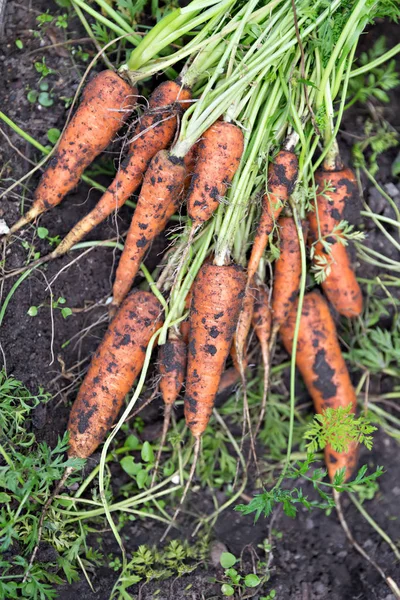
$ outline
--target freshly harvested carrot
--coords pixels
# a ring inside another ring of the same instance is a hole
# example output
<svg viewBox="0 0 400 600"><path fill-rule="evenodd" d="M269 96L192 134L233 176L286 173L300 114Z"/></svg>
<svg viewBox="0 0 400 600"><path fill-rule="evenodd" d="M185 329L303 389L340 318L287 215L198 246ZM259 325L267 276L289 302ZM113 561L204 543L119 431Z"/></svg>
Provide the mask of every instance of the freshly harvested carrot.
<svg viewBox="0 0 400 600"><path fill-rule="evenodd" d="M329 310L328 304L319 292L314 291L305 295L300 325L296 357L296 363L314 403L315 410L318 414L328 407L336 408L350 405L355 413L357 399L338 341L335 324ZM329 445L325 449L325 459L330 479L332 480L336 471L342 467L346 467L346 480L350 478L356 468L357 456L357 447L355 443L350 445L348 452L338 454ZM291 354L293 342L297 310L297 304L292 310L287 320L282 325L280 331L283 343L287 351Z"/></svg>
<svg viewBox="0 0 400 600"><path fill-rule="evenodd" d="M130 290L143 258L152 241L164 230L170 218L176 211L180 203L186 172L183 161L170 156L166 150L161 150L152 160L147 171L128 233L125 244L117 269L113 289L113 298L111 309L115 310L124 299Z"/></svg>
<svg viewBox="0 0 400 600"><path fill-rule="evenodd" d="M280 244L280 257L275 261L274 280L272 298L272 308L274 328L279 329L280 325L286 320L297 298L299 290L301 275L301 258L300 245L297 232L296 225L292 217L283 217L281 216L278 221Z"/></svg>
<svg viewBox="0 0 400 600"><path fill-rule="evenodd" d="M182 338L170 338L167 342L160 347L159 356L159 371L161 376L160 385L160 389L163 400L166 406L172 406L179 395L181 389L185 378L187 357L187 345Z"/></svg>
<svg viewBox="0 0 400 600"><path fill-rule="evenodd" d="M186 175L184 187L184 192L185 196L186 196L191 184L193 175L196 165L198 148L198 144L196 142L190 149L184 158L184 162L186 169Z"/></svg>
<svg viewBox="0 0 400 600"><path fill-rule="evenodd" d="M236 348L235 341L233 340L230 350L230 356L232 360L233 366L234 368L241 377L243 383L243 377L247 368L248 364L247 356L244 356L240 359L239 359Z"/></svg>
<svg viewBox="0 0 400 600"><path fill-rule="evenodd" d="M222 375L220 381L217 394L221 394L225 393L228 389L233 387L238 383L240 379L240 375L237 369L233 367L225 370Z"/></svg>
<svg viewBox="0 0 400 600"><path fill-rule="evenodd" d="M103 440L118 415L126 395L130 390L143 365L147 346L151 337L162 325L161 313L163 308L152 293L135 289L128 297L111 323L102 341L93 358L87 374L81 386L71 411L68 428L70 434L69 445L69 456L88 458Z"/></svg>
<svg viewBox="0 0 400 600"><path fill-rule="evenodd" d="M269 166L268 171L268 192L263 196L262 210L247 268L249 281L251 281L256 273L261 259L268 243L269 237L273 230L276 220L279 216L285 203L288 199L293 191L296 182L298 170L298 159L294 153L286 150L281 150Z"/></svg>
<svg viewBox="0 0 400 600"><path fill-rule="evenodd" d="M269 341L270 341L272 325L272 317L269 293L267 286L261 283L256 286L254 308L252 318L252 326L260 344L264 370L264 379L263 394L258 422L255 431L255 438L263 421L266 409L268 389L269 385L270 363Z"/></svg>
<svg viewBox="0 0 400 600"><path fill-rule="evenodd" d="M161 455L167 434L173 405L180 393L185 379L187 359L187 345L183 339L172 335L167 342L160 347L159 354L159 372L161 377L159 387L164 404L164 419L162 432L158 451L154 466L152 482L154 483L156 476Z"/></svg>
<svg viewBox="0 0 400 600"><path fill-rule="evenodd" d="M180 323L180 333L184 342L188 345L189 337L190 324L188 319L185 320ZM189 305L188 309L190 307L190 303Z"/></svg>
<svg viewBox="0 0 400 600"><path fill-rule="evenodd" d="M242 130L234 124L223 121L217 121L205 132L197 144L197 157L187 197L187 209L189 217L193 220L195 227L209 219L218 206L239 166L244 147L244 140Z"/></svg>
<svg viewBox="0 0 400 600"><path fill-rule="evenodd" d="M248 285L246 289L236 329L232 346L234 352L232 356L234 363L237 361L238 367L240 372L244 371L245 368L244 363L246 352L246 344L251 325L255 299L254 290L253 286Z"/></svg>
<svg viewBox="0 0 400 600"><path fill-rule="evenodd" d="M308 219L310 226L311 241L315 244L314 264L321 260L326 261L328 266L325 279L321 284L324 292L332 306L342 315L350 318L358 316L362 313L363 305L362 293L351 264L346 247L341 244L334 232L340 221L346 219L346 210L354 204L357 191L357 185L355 177L351 169L345 168L339 171L319 171L314 175L318 187L316 208L317 210L308 214ZM330 243L329 253L320 240L321 238Z"/></svg>
<svg viewBox="0 0 400 600"><path fill-rule="evenodd" d="M106 70L96 75L85 87L82 95L82 99L78 108L59 141L55 154L50 161L35 192L33 204L29 211L12 226L10 233L14 233L46 211L58 205L63 199L77 184L84 171L92 162L109 144L117 132L132 112L137 91L111 70Z"/></svg>
<svg viewBox="0 0 400 600"><path fill-rule="evenodd" d="M242 269L237 265L221 266L203 263L195 280L189 318L190 324L186 389L184 404L185 420L195 439L193 460L186 485L179 505L169 526L161 538L163 540L176 520L193 479L200 450L201 437L207 427L218 391L225 363L231 345L243 299L246 283L246 277Z"/></svg>
<svg viewBox="0 0 400 600"><path fill-rule="evenodd" d="M121 165L113 181L91 212L79 221L62 241L52 254L50 258L55 258L67 252L96 226L123 205L126 201L137 189L143 180L143 175L153 157L161 150L165 149L172 140L176 130L178 114L188 106L188 102L191 97L190 91L174 81L167 81L159 85L151 95L148 107L141 118L135 131L133 139L129 147L129 153L126 159Z"/></svg>
<svg viewBox="0 0 400 600"><path fill-rule="evenodd" d="M213 409L215 397L217 393L225 362L229 352L242 304L246 281L246 276L242 269L234 264L227 266L219 266L211 264L205 264L201 268L195 281L189 320L190 326L187 377L184 405L186 422L194 437L199 440L206 428Z"/></svg>

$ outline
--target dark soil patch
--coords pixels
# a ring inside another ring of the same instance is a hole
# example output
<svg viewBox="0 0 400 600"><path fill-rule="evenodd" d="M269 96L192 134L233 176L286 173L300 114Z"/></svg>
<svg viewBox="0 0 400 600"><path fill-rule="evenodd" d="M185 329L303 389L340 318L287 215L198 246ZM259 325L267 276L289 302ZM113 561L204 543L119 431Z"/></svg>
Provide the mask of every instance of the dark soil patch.
<svg viewBox="0 0 400 600"><path fill-rule="evenodd" d="M82 360L81 375L105 330L105 323L94 324L106 315L105 300L109 295L118 252L99 247L84 255L71 267L61 272L51 287L54 299L62 296L75 313L66 319L55 308L53 328L50 316L50 297L47 285L76 255L64 258L48 265L44 275L37 273L31 276L16 290L6 313L1 333L1 347L8 373L20 379L34 391L41 385L56 396L50 404L37 410L34 421L37 436L52 445L65 428L71 400L79 382L72 377L64 377L63 364L67 371ZM294 521L280 514L275 515L274 528L283 535L274 540L271 580L259 594L264 596L272 589L276 589L278 599L305 600L392 600L389 590L372 569L349 545L334 513L328 516L320 512L310 513L300 510ZM38 0L28 5L8 0L5 35L0 51L1 86L0 105L10 118L43 144L47 144L46 131L54 126L61 129L66 117L65 103L60 96L70 97L74 94L85 67L64 53L39 48L44 45L54 43L54 35L62 42L63 34L60 30L44 36L43 42L33 36L31 30L37 28L36 16L48 8L55 13L56 6L50 0ZM364 456L371 468L383 463L388 473L382 477L380 492L366 508L395 541L400 538L398 511L400 499L398 448L395 441L379 434L373 452ZM219 587L207 582L210 575L221 577L222 573L210 567L208 571L201 567L192 575L160 583L152 583L141 588L141 599L181 599L221 598ZM268 536L269 520L261 520L254 526L251 517L243 517L229 509L215 525L214 537L238 556L249 543L255 548ZM40 225L47 228L50 236L62 235L98 201L99 193L82 184L58 208L40 219ZM38 152L1 123L14 148L2 137L0 159L3 189L30 170L29 160L38 160ZM350 504L345 500L345 511L357 539L394 579L400 580L400 571L390 550ZM97 594L92 594L85 580L59 588L61 600L74 598L106 600L117 575L105 566L96 570L92 579ZM27 86L36 90L39 76L32 64L43 57L55 73L48 77L55 99L52 108L44 108L27 101ZM26 258L25 241L44 254L49 250L49 243L35 238L32 226L24 230L6 251L7 269L20 266ZM164 529L148 521L125 527L128 552L142 543L157 543ZM343 124L341 145L345 159L349 157L354 135L361 134L367 111L356 106L347 114ZM92 233L89 239L109 239L128 228L131 209L123 208L116 219L110 219ZM23 188L20 186L0 202L0 216L11 225L19 213ZM398 29L382 23L362 38L363 50L384 33L390 47L397 42ZM368 223L368 245L399 260L398 254L382 235ZM160 431L160 405L156 404L144 413L147 438L154 438ZM384 108L386 117L395 128L400 126L399 94L397 89L391 96L391 104ZM379 182L384 185L392 182L390 167L397 151L393 149L380 160ZM213 509L211 497L193 493L189 504L203 515ZM102 550L105 555L118 551L112 533L104 533L102 537ZM379 211L380 198L368 186L364 192L372 209ZM37 171L26 183L25 196L29 201L38 179ZM165 242L160 239L149 258L151 266L155 265ZM106 154L117 160L121 142L116 141ZM70 27L76 39L85 35L75 20ZM377 269L362 264L363 276L375 277ZM30 306L40 306L36 318L26 315ZM314 493L306 483L298 482L310 496ZM3 290L3 299L12 286L8 279ZM24 50L17 50L15 39L23 40ZM182 526L181 535L188 535L192 529ZM115 473L115 487L117 491L120 473Z"/></svg>

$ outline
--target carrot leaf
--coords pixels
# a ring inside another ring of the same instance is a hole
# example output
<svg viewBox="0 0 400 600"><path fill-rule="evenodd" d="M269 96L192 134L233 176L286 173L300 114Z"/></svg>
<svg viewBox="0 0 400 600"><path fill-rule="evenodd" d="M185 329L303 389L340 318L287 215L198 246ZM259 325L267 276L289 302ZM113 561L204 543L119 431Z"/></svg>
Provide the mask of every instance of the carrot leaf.
<svg viewBox="0 0 400 600"><path fill-rule="evenodd" d="M356 442L360 444L364 444L369 451L372 448L373 440L371 433L378 429L373 426L367 417L363 416L358 417L352 412L352 406L350 403L347 407L328 408L320 414L315 415L313 420L308 429L304 435L304 439L308 441L306 447L309 452L315 452L319 449L323 449L329 443L336 452L347 452L350 442Z"/></svg>

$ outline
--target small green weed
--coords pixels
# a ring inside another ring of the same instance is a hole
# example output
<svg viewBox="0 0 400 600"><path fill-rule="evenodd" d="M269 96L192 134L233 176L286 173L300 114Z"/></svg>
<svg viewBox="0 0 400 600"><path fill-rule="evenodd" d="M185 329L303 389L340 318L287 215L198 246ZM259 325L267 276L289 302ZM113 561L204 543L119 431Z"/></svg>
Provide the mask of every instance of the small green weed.
<svg viewBox="0 0 400 600"><path fill-rule="evenodd" d="M53 310L60 310L63 317L65 319L72 315L72 311L70 307L64 306L66 303L66 299L63 297L59 297L58 299L53 301L52 306ZM33 305L28 309L27 314L31 317L35 317L38 315L39 309L46 305L41 304L37 306Z"/></svg>
<svg viewBox="0 0 400 600"><path fill-rule="evenodd" d="M38 444L33 433L28 430L29 420L32 411L38 404L49 401L49 395L40 390L37 395L33 395L21 382L1 371L0 376L0 456L2 460L0 468L0 549L1 555L0 598L18 599L22 596L41 600L54 598L56 594L52 584L63 583L62 573L69 582L75 580L79 577L74 563L82 550L85 534L84 527L79 534L65 524L53 509L46 520L43 535L43 541L51 544L54 548L52 560L46 563L36 562L24 583L23 577L28 565L28 559L36 542L40 512L38 508L46 501L55 482L59 480L66 467L72 465L78 469L83 465L83 459L64 459L68 443L67 434L59 441L53 450L45 442Z"/></svg>
<svg viewBox="0 0 400 600"><path fill-rule="evenodd" d="M245 593L250 591L250 589L259 587L269 579L269 573L265 570L266 564L259 562L257 566L257 573L250 573L246 574L236 568L235 567L239 561L232 553L226 552L222 552L220 559L220 563L224 570L224 577L225 581L218 581L221 585L221 592L224 597L231 597L235 595L235 593L240 595L240 597Z"/></svg>
<svg viewBox="0 0 400 600"><path fill-rule="evenodd" d="M397 87L400 83L399 75L396 70L396 61L392 60L389 62L381 65L371 70L367 73L354 77L349 80L349 95L351 98L347 105L347 108L357 102L365 104L368 100L375 99L381 102L388 103L390 99L387 93L388 91ZM366 65L386 52L386 40L385 36L381 36L376 41L372 47L366 52L361 53L359 60L360 66Z"/></svg>
<svg viewBox="0 0 400 600"><path fill-rule="evenodd" d="M129 600L132 596L127 592L131 586L140 582L148 582L154 580L164 580L173 576L180 577L190 573L206 560L208 553L208 540L204 538L195 544L173 539L164 549L142 545L133 553L131 558L121 573L109 600ZM119 559L109 556L111 566L116 570L120 570L122 565Z"/></svg>

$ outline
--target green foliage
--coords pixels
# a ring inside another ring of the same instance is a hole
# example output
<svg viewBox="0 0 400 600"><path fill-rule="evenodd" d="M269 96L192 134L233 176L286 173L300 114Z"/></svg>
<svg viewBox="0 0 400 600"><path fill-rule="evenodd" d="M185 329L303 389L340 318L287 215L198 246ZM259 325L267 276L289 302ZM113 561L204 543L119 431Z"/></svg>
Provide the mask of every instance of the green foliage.
<svg viewBox="0 0 400 600"><path fill-rule="evenodd" d="M223 552L221 555L220 559L220 563L221 565L224 569L228 569L234 566L234 565L237 561L236 557L231 553L227 552Z"/></svg>
<svg viewBox="0 0 400 600"><path fill-rule="evenodd" d="M355 166L368 170L373 176L380 170L377 160L381 154L390 149L399 145L399 134L385 121L380 121L366 120L364 127L364 132L365 138L361 141L354 144L352 149L353 159ZM368 161L365 155L368 153Z"/></svg>
<svg viewBox="0 0 400 600"><path fill-rule="evenodd" d="M23 597L42 599L50 599L55 597L54 584L63 583L60 572L70 581L76 580L78 576L74 563L84 540L84 532L79 536L71 527L66 525L61 517L54 509L50 511L44 524L43 541L52 544L55 549L53 561L45 564L35 563L26 581L23 583L23 575L27 568L29 556L37 540L38 523L41 508L49 496L54 485L60 478L67 466L73 466L79 469L85 462L81 459L64 459L68 443L67 435L58 440L56 447L52 449L44 442L38 444L33 433L29 432L27 427L32 410L40 404L49 401L49 396L40 389L37 395L31 394L27 388L20 382L0 371L0 450L2 461L0 468L0 553L2 553L0 583L0 597L13 599ZM71 476L71 483L77 478Z"/></svg>
<svg viewBox="0 0 400 600"><path fill-rule="evenodd" d="M47 136L50 143L54 145L58 140L61 134L61 132L59 129L55 128L50 128L47 132Z"/></svg>
<svg viewBox="0 0 400 600"><path fill-rule="evenodd" d="M310 258L313 262L311 269L318 284L322 283L331 272L331 261L330 257L332 250L332 244L339 243L344 246L347 246L349 241L361 241L365 239L365 233L355 230L353 225L349 224L346 220L341 220L328 235L323 236L313 243L310 249ZM320 243L326 253L315 256L316 243Z"/></svg>
<svg viewBox="0 0 400 600"><path fill-rule="evenodd" d="M334 500L328 489L333 488L338 492L349 491L354 491L360 487L365 489L375 485L376 479L383 474L383 469L379 466L371 475L366 475L367 466L361 467L356 477L350 482L345 482L345 469L337 470L332 484L323 481L326 475L326 469L316 469L309 474L311 465L316 462L314 455L310 453L305 461L290 465L286 474L286 479L297 479L302 477L313 484L313 488L319 494L320 500L310 500L304 494L301 488L284 489L277 485L269 491L265 490L262 494L257 494L249 504L236 506L235 509L245 515L254 514L255 522L262 516L269 517L276 505L281 504L286 515L293 518L297 515L297 505L299 504L310 510L317 508L326 510L334 506Z"/></svg>
<svg viewBox="0 0 400 600"><path fill-rule="evenodd" d="M369 451L372 449L373 439L370 434L377 428L372 426L369 419L364 416L357 417L352 411L352 406L350 403L347 407L329 408L323 410L322 414L316 414L312 422L303 436L307 441L306 447L310 454L324 448L328 443L336 452L347 452L350 443L355 442L365 445Z"/></svg>
<svg viewBox="0 0 400 600"><path fill-rule="evenodd" d="M124 446L132 451L140 451L141 458L142 462L136 461L136 457L131 453L121 459L120 464L124 471L135 481L136 485L139 490L146 488L151 479L150 474L154 467L154 451L148 440L143 443L134 435L129 435L125 442Z"/></svg>
<svg viewBox="0 0 400 600"><path fill-rule="evenodd" d="M252 573L244 574L242 568L240 571L233 566L239 562L239 561L234 555L228 552L222 552L220 559L220 563L224 571L224 580L220 581L221 585L221 592L224 597L229 597L234 596L236 592L241 598L249 588L255 588L266 582L269 578L269 574L267 569L265 563L258 562L257 567L257 572L260 574ZM213 579L214 582L219 580Z"/></svg>
<svg viewBox="0 0 400 600"><path fill-rule="evenodd" d="M3 368L0 372L0 434L1 438L5 437L11 441L13 445L28 448L34 443L35 439L33 434L28 432L24 424L33 409L41 403L45 403L49 401L50 395L45 393L41 387L37 395L32 395L26 387L12 376L8 378Z"/></svg>
<svg viewBox="0 0 400 600"><path fill-rule="evenodd" d="M116 0L117 6L123 16L126 17L127 21L131 24L135 23L139 14L142 12L147 3L147 0Z"/></svg>
<svg viewBox="0 0 400 600"><path fill-rule="evenodd" d="M392 59L389 63L380 65L380 66L370 70L367 74L362 74L349 80L349 95L351 98L347 106L349 106L357 102L364 104L369 100L374 99L384 103L388 103L390 99L387 93L390 90L395 88L400 84L400 80L396 68L396 61ZM367 52L361 53L359 60L360 66L364 66L383 55L386 51L386 38L382 35Z"/></svg>
<svg viewBox="0 0 400 600"><path fill-rule="evenodd" d="M399 366L400 354L400 321L398 317L394 319L391 330L376 327L365 330L359 330L354 346L348 353L349 359L359 365L363 365L370 373L377 374L386 373L396 377L400 377L400 370Z"/></svg>
<svg viewBox="0 0 400 600"><path fill-rule="evenodd" d="M52 69L47 66L45 57L43 57L41 62L37 60L34 64L36 71L40 74L42 78L46 77L54 72Z"/></svg>
<svg viewBox="0 0 400 600"><path fill-rule="evenodd" d="M62 317L65 319L72 315L72 309L66 306L65 307L66 301L64 297L60 297L52 302L52 308L55 310L60 310ZM44 307L44 303L37 306L33 305L28 309L27 314L31 317L36 317L38 313L40 308Z"/></svg>
<svg viewBox="0 0 400 600"><path fill-rule="evenodd" d="M208 540L204 538L197 543L193 544L186 541L172 540L164 549L142 545L133 553L131 558L121 573L109 600L130 600L132 596L128 592L129 588L139 582L148 582L152 580L164 580L174 576L179 577L190 573L201 563L205 562L208 552ZM118 570L121 566L119 559L112 559L110 564Z"/></svg>

